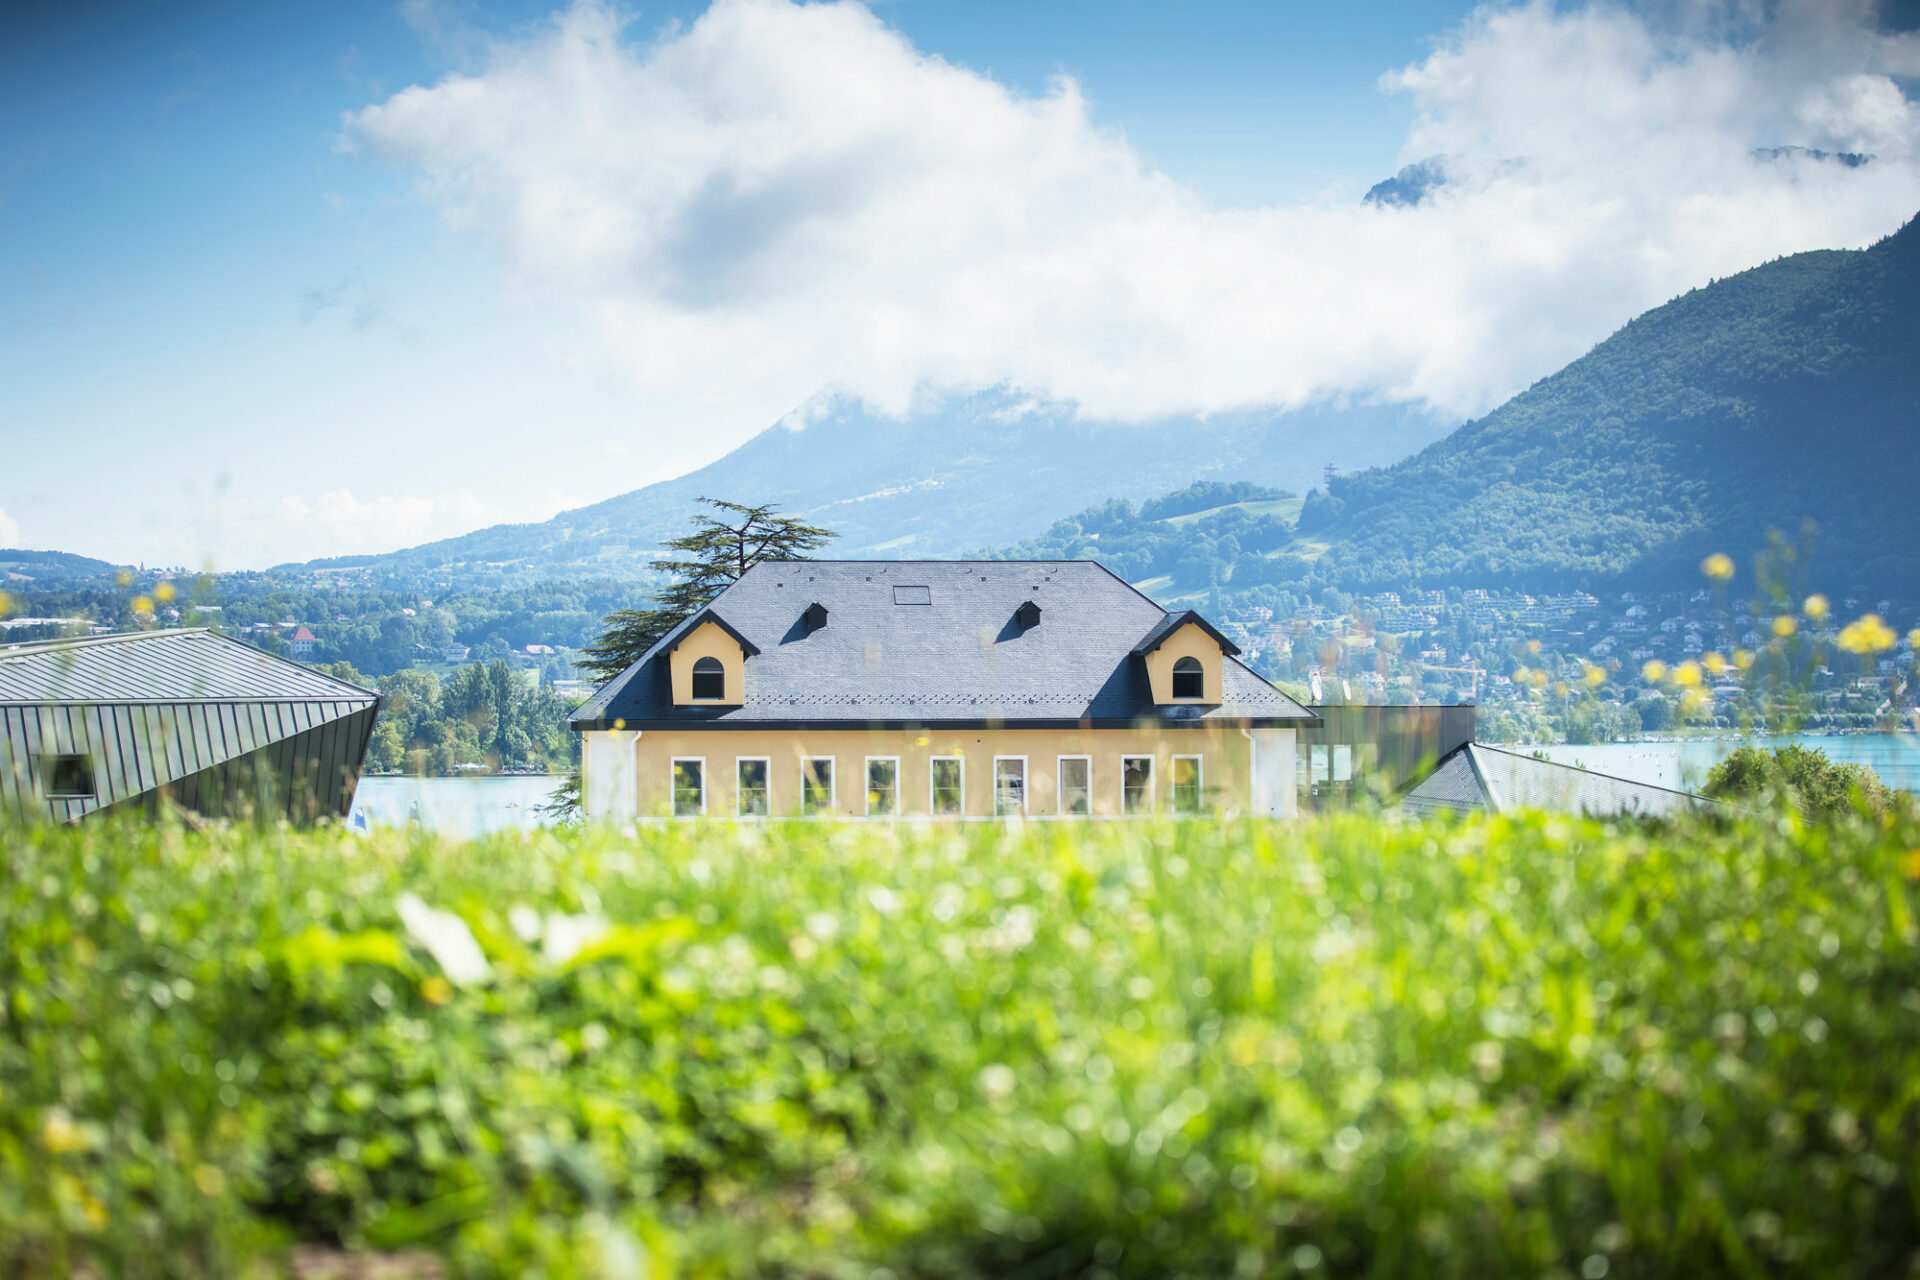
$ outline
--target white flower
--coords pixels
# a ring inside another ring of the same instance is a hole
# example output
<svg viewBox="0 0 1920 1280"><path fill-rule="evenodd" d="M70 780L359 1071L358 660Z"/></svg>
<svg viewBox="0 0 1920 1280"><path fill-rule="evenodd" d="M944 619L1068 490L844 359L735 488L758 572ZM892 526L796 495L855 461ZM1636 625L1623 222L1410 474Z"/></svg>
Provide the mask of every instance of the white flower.
<svg viewBox="0 0 1920 1280"><path fill-rule="evenodd" d="M600 917L591 915L563 915L558 913L547 916L544 943L544 956L548 963L558 965L567 963L584 947L605 935L611 927L608 921Z"/></svg>
<svg viewBox="0 0 1920 1280"><path fill-rule="evenodd" d="M410 936L431 954L447 979L456 985L467 985L488 980L491 976L490 966L465 922L457 914L432 908L410 891L398 898L397 911Z"/></svg>

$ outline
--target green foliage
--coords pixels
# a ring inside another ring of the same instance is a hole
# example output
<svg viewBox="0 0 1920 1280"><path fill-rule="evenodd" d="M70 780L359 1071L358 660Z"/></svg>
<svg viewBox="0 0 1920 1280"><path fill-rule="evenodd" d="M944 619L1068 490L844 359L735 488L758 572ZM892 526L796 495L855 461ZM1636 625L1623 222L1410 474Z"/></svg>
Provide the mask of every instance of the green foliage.
<svg viewBox="0 0 1920 1280"><path fill-rule="evenodd" d="M1911 428L1920 382L1920 221L1865 251L1805 252L1695 290L1634 320L1584 357L1403 463L1334 480L1327 494L1309 494L1299 529L1333 544L1315 572L1352 587L1475 585L1554 590L1628 580L1642 588L1692 585L1705 554L1764 545L1769 529L1793 530L1809 519L1825 530L1820 578L1832 588L1872 596L1909 594L1913 545L1920 532L1905 481L1920 464L1920 436Z"/></svg>
<svg viewBox="0 0 1920 1280"><path fill-rule="evenodd" d="M1898 814L1887 822L1805 826L1788 817L1665 832L1540 816L1421 826L1344 816L1312 824L893 827L667 825L447 843L404 837L99 824L9 832L0 849L0 1275L273 1275L295 1241L437 1252L456 1276L782 1275L1021 1276L1898 1274L1920 1246L1913 1153L1920 1138L1920 974L1914 922L1919 831Z"/></svg>
<svg viewBox="0 0 1920 1280"><path fill-rule="evenodd" d="M1712 768L1703 792L1715 798L1734 800L1761 799L1774 795L1792 801L1811 821L1826 821L1859 810L1882 814L1894 803L1895 796L1869 765L1834 762L1822 751L1793 744L1772 750L1751 746L1741 746Z"/></svg>
<svg viewBox="0 0 1920 1280"><path fill-rule="evenodd" d="M445 681L430 671L406 670L378 680L381 704L366 763L371 770L445 776L461 765L480 765L491 769L556 770L567 768L577 753L577 742L565 723L572 706L546 686L538 686L501 660L461 665Z"/></svg>
<svg viewBox="0 0 1920 1280"><path fill-rule="evenodd" d="M1288 542L1292 527L1277 509L1288 505L1289 493L1246 483L1197 482L1185 489L1144 502L1137 512L1129 501L1116 499L1056 522L1045 534L1002 552L1008 558L1057 559L1095 558L1128 580L1138 582L1164 575L1173 577L1176 590L1196 591L1230 581L1237 590L1286 579L1286 571L1266 554Z"/></svg>
<svg viewBox="0 0 1920 1280"><path fill-rule="evenodd" d="M680 557L656 561L655 570L671 575L671 581L656 594L652 608L616 610L604 619L600 635L587 649L580 665L599 681L612 679L638 660L677 624L700 609L761 560L800 560L832 540L834 532L778 513L772 504L749 506L704 497L700 501L720 514L695 513L693 531L664 544Z"/></svg>

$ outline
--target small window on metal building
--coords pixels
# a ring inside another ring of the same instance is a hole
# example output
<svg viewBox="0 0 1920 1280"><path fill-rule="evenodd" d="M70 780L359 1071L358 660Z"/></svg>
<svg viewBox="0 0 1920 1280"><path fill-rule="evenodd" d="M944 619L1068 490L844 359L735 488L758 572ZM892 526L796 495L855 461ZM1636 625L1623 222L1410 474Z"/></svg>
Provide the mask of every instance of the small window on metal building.
<svg viewBox="0 0 1920 1280"><path fill-rule="evenodd" d="M1172 694L1174 698L1204 698L1205 679L1203 667L1198 659L1189 656L1180 658L1174 664L1172 674Z"/></svg>
<svg viewBox="0 0 1920 1280"><path fill-rule="evenodd" d="M719 700L725 697L725 673L723 665L718 658L709 656L698 659L693 666L691 676L691 697L697 700Z"/></svg>
<svg viewBox="0 0 1920 1280"><path fill-rule="evenodd" d="M893 589L893 600L896 605L931 605L930 587L923 585L896 585Z"/></svg>
<svg viewBox="0 0 1920 1280"><path fill-rule="evenodd" d="M88 799L96 798L96 789L91 762L87 756L78 754L54 754L41 757L41 774L42 790L45 798Z"/></svg>

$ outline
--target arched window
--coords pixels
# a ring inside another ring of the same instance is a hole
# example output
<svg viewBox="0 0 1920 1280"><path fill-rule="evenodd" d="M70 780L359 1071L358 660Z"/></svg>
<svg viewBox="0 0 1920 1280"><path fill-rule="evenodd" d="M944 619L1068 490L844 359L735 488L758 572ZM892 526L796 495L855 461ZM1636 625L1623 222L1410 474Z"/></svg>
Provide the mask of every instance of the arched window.
<svg viewBox="0 0 1920 1280"><path fill-rule="evenodd" d="M1203 698L1205 684L1203 667L1198 659L1188 656L1179 658L1174 664L1172 672L1172 694L1174 698Z"/></svg>
<svg viewBox="0 0 1920 1280"><path fill-rule="evenodd" d="M720 659L709 656L698 659L693 665L691 677L691 697L696 700L719 700L725 697L725 671Z"/></svg>

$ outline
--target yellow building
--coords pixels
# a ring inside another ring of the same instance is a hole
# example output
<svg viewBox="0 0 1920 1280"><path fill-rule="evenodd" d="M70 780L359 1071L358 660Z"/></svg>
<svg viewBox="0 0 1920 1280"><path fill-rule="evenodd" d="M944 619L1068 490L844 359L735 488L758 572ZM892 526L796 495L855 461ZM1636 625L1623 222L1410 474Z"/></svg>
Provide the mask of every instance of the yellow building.
<svg viewBox="0 0 1920 1280"><path fill-rule="evenodd" d="M1086 561L796 561L760 563L601 690L571 720L583 737L583 805L590 819L827 815L851 818L1116 817L1208 812L1291 816L1294 810L1296 731L1319 721L1237 660L1238 648L1196 612L1168 612L1097 563Z"/></svg>

